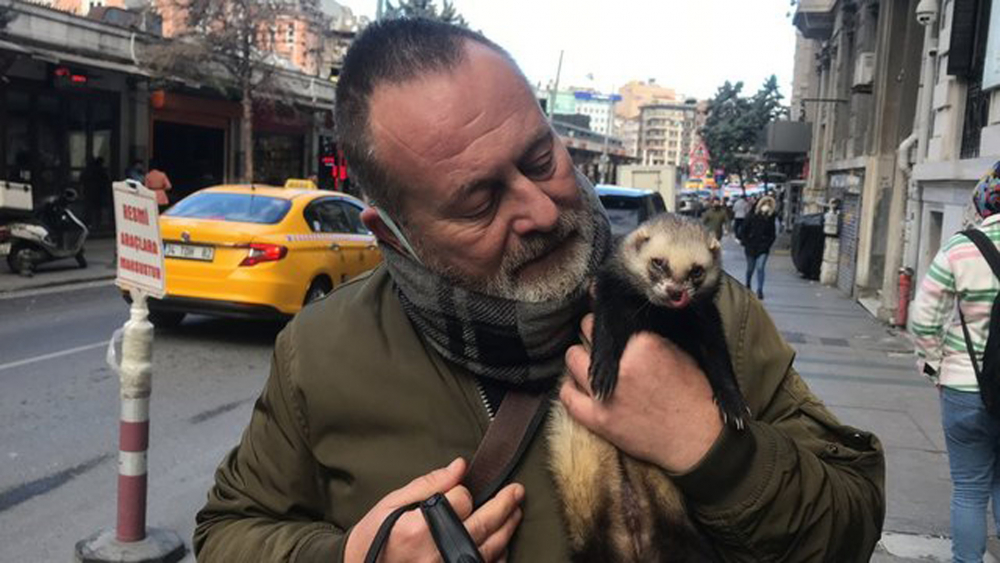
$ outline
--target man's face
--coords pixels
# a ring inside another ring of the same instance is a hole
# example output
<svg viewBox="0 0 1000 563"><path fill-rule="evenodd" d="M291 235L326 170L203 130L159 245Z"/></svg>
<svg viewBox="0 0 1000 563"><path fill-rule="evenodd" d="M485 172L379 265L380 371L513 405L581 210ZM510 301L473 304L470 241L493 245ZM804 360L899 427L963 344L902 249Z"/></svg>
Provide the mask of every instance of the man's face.
<svg viewBox="0 0 1000 563"><path fill-rule="evenodd" d="M576 288L585 274L594 236L592 212L583 200L568 153L543 116L535 98L521 76L502 56L479 44L467 42L467 58L455 70L428 75L402 84L379 86L372 95L369 122L376 158L405 185L401 198L406 233L425 265L474 290L506 298L535 302L560 297Z"/></svg>

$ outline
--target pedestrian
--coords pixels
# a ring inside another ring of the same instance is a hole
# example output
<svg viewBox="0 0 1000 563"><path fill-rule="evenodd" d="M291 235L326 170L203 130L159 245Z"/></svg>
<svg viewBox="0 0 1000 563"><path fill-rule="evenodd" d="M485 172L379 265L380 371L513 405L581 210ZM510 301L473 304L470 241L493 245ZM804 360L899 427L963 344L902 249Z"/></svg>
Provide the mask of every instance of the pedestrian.
<svg viewBox="0 0 1000 563"><path fill-rule="evenodd" d="M764 299L763 287L765 280L765 269L770 250L776 238L775 222L774 218L775 200L768 195L756 202L755 206L746 218L742 228L743 232L742 242L746 259L746 286L749 290L755 270L757 275L757 287L756 294L759 299Z"/></svg>
<svg viewBox="0 0 1000 563"><path fill-rule="evenodd" d="M920 285L911 308L910 330L913 335L921 372L928 376L939 391L943 429L946 440L952 485L950 516L953 561L957 563L982 562L986 546L987 532L986 511L992 498L993 522L1000 523L1000 421L989 414L984 407L962 325L963 315L970 336L969 341L979 365L983 363L983 354L989 330L991 309L1000 288L1000 284L977 246L965 235L960 233L951 237L936 255ZM1000 239L1000 161L973 189L972 199L981 222L978 228L996 245ZM955 315L956 301L962 316Z"/></svg>
<svg viewBox="0 0 1000 563"><path fill-rule="evenodd" d="M728 219L728 216L719 199L714 197L711 199L709 209L704 212L701 219L706 228L715 236L716 240L722 241L724 227Z"/></svg>
<svg viewBox="0 0 1000 563"><path fill-rule="evenodd" d="M126 178L140 183L144 183L146 174L145 174L143 161L139 159L135 159L126 171Z"/></svg>
<svg viewBox="0 0 1000 563"><path fill-rule="evenodd" d="M570 154L540 109L531 87L509 54L477 32L439 22L404 18L374 22L356 37L345 58L337 86L335 113L339 138L356 179L374 203L361 218L379 240L385 263L370 273L339 286L324 299L301 311L277 338L271 373L238 446L220 464L206 505L198 514L193 546L198 561L362 561L381 525L394 510L443 492L487 561L568 562L569 538L547 462L544 429L527 441L509 483L475 509L462 478L473 456L496 409L516 390L559 394L571 417L674 479L699 527L724 560L775 560L801 554L832 561L867 561L878 539L884 506L882 450L875 436L840 425L791 367L793 354L765 312L739 286L724 278L717 306L753 417L743 431L723 424L705 377L691 360L659 337L635 338L625 350L613 402L598 402L587 393L588 351L576 342L592 276L608 252L611 229L591 183L575 169ZM389 529L379 562L439 560L422 514L406 511ZM582 332L592 336L588 315Z"/></svg>
<svg viewBox="0 0 1000 563"><path fill-rule="evenodd" d="M155 192L157 204L161 213L169 206L169 200L167 193L173 188L169 179L166 173L159 169L158 162L154 159L150 159L149 171L145 177L145 187Z"/></svg>
<svg viewBox="0 0 1000 563"><path fill-rule="evenodd" d="M733 228L734 234L737 239L742 239L742 227L749 210L749 206L745 196L736 196L735 201L733 204Z"/></svg>
<svg viewBox="0 0 1000 563"><path fill-rule="evenodd" d="M80 181L83 188L87 214L87 223L90 229L96 231L101 226L105 204L107 197L111 192L111 180L102 157L92 158L81 174Z"/></svg>

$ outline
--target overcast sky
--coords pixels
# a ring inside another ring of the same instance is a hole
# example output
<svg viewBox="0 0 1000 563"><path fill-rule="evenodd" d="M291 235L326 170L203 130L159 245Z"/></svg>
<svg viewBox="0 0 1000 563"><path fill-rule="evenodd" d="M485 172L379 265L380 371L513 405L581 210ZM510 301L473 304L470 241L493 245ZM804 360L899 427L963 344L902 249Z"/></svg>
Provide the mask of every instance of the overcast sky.
<svg viewBox="0 0 1000 563"><path fill-rule="evenodd" d="M607 91L633 79L652 79L687 96L710 97L725 80L743 80L752 94L770 74L776 74L787 104L790 91L794 50L794 29L786 14L791 9L789 0L454 0L455 8L476 28L511 52L532 82L546 84L556 76L560 49L565 51L560 86L587 86ZM338 0L356 13L374 18L376 0Z"/></svg>

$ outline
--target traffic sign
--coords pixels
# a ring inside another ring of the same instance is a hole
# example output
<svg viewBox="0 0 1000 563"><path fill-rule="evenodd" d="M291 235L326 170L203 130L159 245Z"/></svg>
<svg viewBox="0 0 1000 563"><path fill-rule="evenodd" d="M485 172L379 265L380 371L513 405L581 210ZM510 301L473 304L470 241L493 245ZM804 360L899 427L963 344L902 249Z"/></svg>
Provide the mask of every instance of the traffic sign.
<svg viewBox="0 0 1000 563"><path fill-rule="evenodd" d="M126 180L113 183L114 206L116 223L117 268L116 284L124 289L140 291L147 295L161 299L165 293L165 272L158 218L158 208L154 192L135 181Z"/></svg>

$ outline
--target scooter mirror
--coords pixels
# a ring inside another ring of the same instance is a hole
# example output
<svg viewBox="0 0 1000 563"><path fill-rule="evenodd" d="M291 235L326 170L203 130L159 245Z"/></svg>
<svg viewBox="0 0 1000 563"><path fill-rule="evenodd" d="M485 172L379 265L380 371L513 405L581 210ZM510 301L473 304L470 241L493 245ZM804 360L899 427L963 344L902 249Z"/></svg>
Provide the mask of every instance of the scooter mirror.
<svg viewBox="0 0 1000 563"><path fill-rule="evenodd" d="M75 189L71 188L67 188L63 193L64 199L68 202L75 202L78 198L78 193Z"/></svg>

